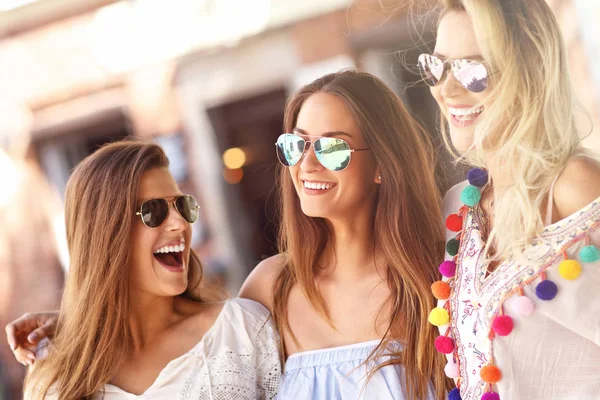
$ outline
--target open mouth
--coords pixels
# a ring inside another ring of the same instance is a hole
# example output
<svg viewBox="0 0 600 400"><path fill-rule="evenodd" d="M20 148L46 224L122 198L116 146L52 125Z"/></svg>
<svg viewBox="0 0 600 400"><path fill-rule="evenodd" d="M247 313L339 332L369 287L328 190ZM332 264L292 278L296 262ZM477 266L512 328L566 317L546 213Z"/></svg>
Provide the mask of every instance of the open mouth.
<svg viewBox="0 0 600 400"><path fill-rule="evenodd" d="M453 119L460 123L467 123L474 120L483 112L484 108L483 105L479 107L467 108L460 108L448 107L448 110L451 115Z"/></svg>
<svg viewBox="0 0 600 400"><path fill-rule="evenodd" d="M153 254L154 258L158 261L163 265L167 267L174 268L178 269L183 267L183 252L185 248L185 244L183 242L178 245L164 246L156 250Z"/></svg>
<svg viewBox="0 0 600 400"><path fill-rule="evenodd" d="M337 185L335 183L323 182L316 182L302 181L303 185L305 191L309 193L323 193L328 191Z"/></svg>

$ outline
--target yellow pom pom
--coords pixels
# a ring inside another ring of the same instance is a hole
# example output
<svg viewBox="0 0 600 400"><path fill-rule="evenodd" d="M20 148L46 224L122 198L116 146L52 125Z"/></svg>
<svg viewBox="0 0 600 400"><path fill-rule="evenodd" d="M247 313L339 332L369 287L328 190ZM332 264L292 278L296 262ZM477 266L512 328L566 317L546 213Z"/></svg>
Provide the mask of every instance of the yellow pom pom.
<svg viewBox="0 0 600 400"><path fill-rule="evenodd" d="M560 263L559 268L559 273L564 279L571 280L577 279L580 276L582 268L580 264L575 260L565 260Z"/></svg>
<svg viewBox="0 0 600 400"><path fill-rule="evenodd" d="M430 313L429 317L429 321L432 325L439 326L447 325L449 322L449 315L446 309L439 307L433 309Z"/></svg>

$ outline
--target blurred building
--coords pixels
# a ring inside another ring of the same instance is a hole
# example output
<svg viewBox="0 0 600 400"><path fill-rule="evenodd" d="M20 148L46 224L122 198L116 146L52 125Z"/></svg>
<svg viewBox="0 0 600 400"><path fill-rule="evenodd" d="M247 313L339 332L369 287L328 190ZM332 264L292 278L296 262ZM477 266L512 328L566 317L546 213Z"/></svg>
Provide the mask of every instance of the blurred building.
<svg viewBox="0 0 600 400"><path fill-rule="evenodd" d="M323 74L348 67L360 67L381 77L436 137L436 108L426 86L417 83L416 57L423 49L432 48L436 17L421 7L422 16L408 17L399 0L198 0L0 0L0 161L0 174L10 195L0 195L0 321L2 325L26 311L56 308L67 264L61 209L65 185L73 167L100 145L129 136L152 138L165 147L182 191L197 195L202 205L202 217L194 227L194 245L203 260L209 280L224 285L233 295L255 263L276 252L277 213L274 189L276 164L274 143L282 128L285 99L298 87ZM600 19L600 7L595 0L548 0L562 24L570 54L574 82L582 102L599 126L600 70L597 26ZM0 339L0 399L3 389L17 398L24 369L13 360L4 339ZM440 168L440 187L444 189L463 175L448 168ZM600 149L598 128L586 140L593 147Z"/></svg>

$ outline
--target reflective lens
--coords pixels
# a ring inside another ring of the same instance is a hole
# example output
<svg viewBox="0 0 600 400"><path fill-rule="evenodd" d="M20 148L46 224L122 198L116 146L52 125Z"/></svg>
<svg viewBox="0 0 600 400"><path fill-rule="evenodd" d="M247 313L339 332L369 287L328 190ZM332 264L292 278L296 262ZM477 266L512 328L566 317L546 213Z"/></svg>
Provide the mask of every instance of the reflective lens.
<svg viewBox="0 0 600 400"><path fill-rule="evenodd" d="M280 162L285 166L290 167L296 165L301 159L305 149L306 141L300 136L286 133L279 136L276 145L277 156Z"/></svg>
<svg viewBox="0 0 600 400"><path fill-rule="evenodd" d="M351 150L349 144L342 139L332 138L319 138L314 143L314 150L317 158L322 165L328 169L336 172L345 169L349 164L351 156Z"/></svg>
<svg viewBox="0 0 600 400"><path fill-rule="evenodd" d="M189 195L182 195L184 196L177 197L174 202L176 208L183 218L189 223L194 223L198 218L199 210L198 204L196 200L193 196Z"/></svg>
<svg viewBox="0 0 600 400"><path fill-rule="evenodd" d="M350 162L352 150L347 142L337 138L323 137L312 142L317 159L325 168L335 172L340 171L346 168ZM278 139L276 145L277 155L280 162L287 167L291 167L297 164L302 158L305 151L312 144L301 137L293 134L282 134Z"/></svg>
<svg viewBox="0 0 600 400"><path fill-rule="evenodd" d="M169 210L169 204L166 199L159 198L145 201L142 205L139 213L137 214L141 215L142 220L145 225L150 228L156 228L162 224L167 218ZM196 199L190 195L183 195L175 198L173 202L175 208L182 217L190 224L197 221L199 214L199 207Z"/></svg>
<svg viewBox="0 0 600 400"><path fill-rule="evenodd" d="M475 93L479 93L485 90L488 84L487 80L488 76L488 72L484 64L476 61L465 59L451 60L451 69L454 76L459 83L466 89ZM420 54L418 61L418 66L422 79L430 86L436 86L443 78L444 73L447 69L446 64L449 61L443 61L437 57L427 54Z"/></svg>
<svg viewBox="0 0 600 400"><path fill-rule="evenodd" d="M168 202L164 199L152 199L143 203L141 207L141 214L142 220L146 226L151 228L155 228L159 226L163 223L166 218L168 214Z"/></svg>
<svg viewBox="0 0 600 400"><path fill-rule="evenodd" d="M421 76L426 83L430 86L434 86L442 79L445 69L444 63L438 58L434 56L427 54L421 54L418 59L418 66Z"/></svg>
<svg viewBox="0 0 600 400"><path fill-rule="evenodd" d="M483 64L475 61L467 60L455 60L452 66L452 70L455 77L461 84L464 87L468 90L475 93L479 93L483 91L487 88L487 69Z"/></svg>

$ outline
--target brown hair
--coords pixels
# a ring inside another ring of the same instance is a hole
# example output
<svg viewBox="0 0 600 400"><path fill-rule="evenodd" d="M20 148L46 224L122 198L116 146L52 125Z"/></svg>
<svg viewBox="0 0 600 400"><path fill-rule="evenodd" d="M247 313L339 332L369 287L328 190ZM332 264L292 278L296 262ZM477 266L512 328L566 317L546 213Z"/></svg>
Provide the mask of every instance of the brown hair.
<svg viewBox="0 0 600 400"><path fill-rule="evenodd" d="M25 384L27 391L43 399L52 385L51 392L62 400L90 399L109 381L121 364L128 351L131 341L128 323L129 297L129 244L134 222L139 182L146 171L156 168L168 167L169 162L163 150L157 145L143 142L125 141L106 145L81 162L74 171L67 184L65 210L67 240L70 254L70 267L61 305L56 336L47 358L38 362ZM188 287L183 296L200 301L197 291L202 274L202 267L196 255L191 252Z"/></svg>
<svg viewBox="0 0 600 400"><path fill-rule="evenodd" d="M368 374L370 378L378 369L391 364L404 364L406 371L406 388L410 398L425 398L431 381L438 397L442 399L448 383L443 371L444 358L433 349L436 330L426 319L435 302L430 287L437 277L436 268L443 254L443 224L440 206L441 202L434 178L434 153L427 134L409 114L399 99L381 80L367 73L345 71L325 76L300 89L287 103L284 120L284 131L291 132L295 126L298 114L304 103L312 94L321 92L336 96L343 101L354 117L381 170L382 183L379 188L375 207L374 236L375 246L383 251L388 269L388 282L391 292L392 316L383 341L368 359L372 359L394 348L387 344L400 339L405 345L401 351L393 350L391 360L377 367ZM290 291L294 285L299 285L316 310L331 323L323 298L316 281L319 268L316 262L330 243L330 235L324 219L307 217L301 210L299 200L288 172L281 167L279 178L282 221L280 236L280 247L286 261L275 282L273 315L281 334L286 330L295 339L288 322L287 307Z"/></svg>

